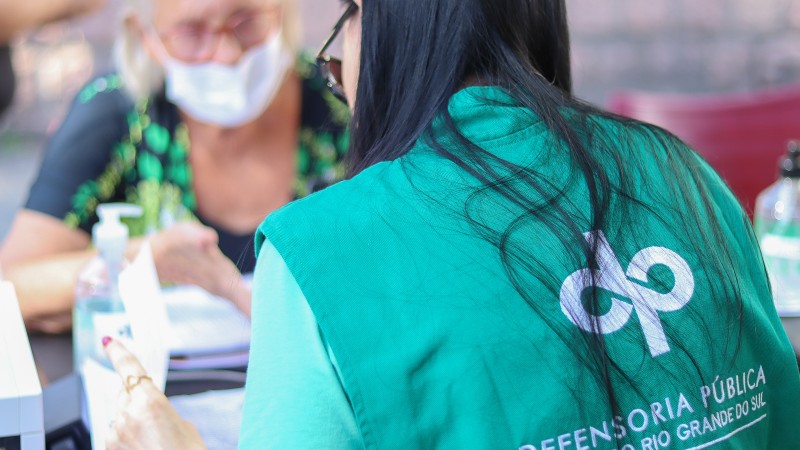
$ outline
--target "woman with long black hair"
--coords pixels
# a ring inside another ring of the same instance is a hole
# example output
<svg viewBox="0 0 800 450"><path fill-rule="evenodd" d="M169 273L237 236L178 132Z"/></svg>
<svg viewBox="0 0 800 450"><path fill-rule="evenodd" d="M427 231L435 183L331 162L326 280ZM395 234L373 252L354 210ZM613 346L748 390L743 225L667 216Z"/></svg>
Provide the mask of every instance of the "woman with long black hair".
<svg viewBox="0 0 800 450"><path fill-rule="evenodd" d="M253 335L240 448L496 448L553 449L738 448L799 448L800 372L771 301L770 287L748 219L724 183L700 157L662 129L607 114L577 100L571 91L567 22L564 0L347 0L337 28L344 33L344 68L338 79L335 60L320 55L330 84L353 108L350 179L273 213L260 227L253 304ZM116 424L112 444L131 445L144 438L168 447L195 432L174 414L118 343L109 343L107 351L125 380L133 380L130 407ZM129 433L132 420L142 432Z"/></svg>

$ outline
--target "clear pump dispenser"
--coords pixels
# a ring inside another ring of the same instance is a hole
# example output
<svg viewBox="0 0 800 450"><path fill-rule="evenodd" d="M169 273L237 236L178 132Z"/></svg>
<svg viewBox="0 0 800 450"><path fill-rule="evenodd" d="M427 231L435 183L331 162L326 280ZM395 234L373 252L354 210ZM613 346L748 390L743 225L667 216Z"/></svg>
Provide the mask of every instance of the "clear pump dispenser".
<svg viewBox="0 0 800 450"><path fill-rule="evenodd" d="M120 221L121 217L136 217L142 215L141 207L125 204L102 204L96 209L100 220L92 229L93 243L98 252L98 256L88 263L79 276L76 284L75 303L73 314L73 341L74 369L80 372L86 359L91 358L102 364L111 367L103 353L101 341L103 335L125 340L130 338L130 326L119 292L119 274L127 263L125 257L129 235L128 227Z"/></svg>
<svg viewBox="0 0 800 450"><path fill-rule="evenodd" d="M780 179L763 191L757 198L754 219L754 226L771 282L775 304L779 313L788 314L800 314L800 142L793 141L788 144L787 154L780 162Z"/></svg>

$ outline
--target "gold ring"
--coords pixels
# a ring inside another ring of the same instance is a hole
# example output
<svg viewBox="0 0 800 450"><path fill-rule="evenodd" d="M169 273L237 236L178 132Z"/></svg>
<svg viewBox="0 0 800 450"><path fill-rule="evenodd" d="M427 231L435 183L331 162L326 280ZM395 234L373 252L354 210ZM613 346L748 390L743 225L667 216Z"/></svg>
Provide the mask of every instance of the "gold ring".
<svg viewBox="0 0 800 450"><path fill-rule="evenodd" d="M126 391L130 392L134 388L140 384L142 380L148 380L152 382L152 378L147 375L128 375L125 380L125 387Z"/></svg>

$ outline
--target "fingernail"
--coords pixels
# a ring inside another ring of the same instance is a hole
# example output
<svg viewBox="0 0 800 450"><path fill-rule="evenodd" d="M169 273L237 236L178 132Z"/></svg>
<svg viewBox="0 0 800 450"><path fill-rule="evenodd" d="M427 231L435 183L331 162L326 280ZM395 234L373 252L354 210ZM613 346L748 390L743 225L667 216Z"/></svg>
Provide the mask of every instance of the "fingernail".
<svg viewBox="0 0 800 450"><path fill-rule="evenodd" d="M106 347L112 340L113 339L109 336L104 336L102 339L102 343L103 347Z"/></svg>

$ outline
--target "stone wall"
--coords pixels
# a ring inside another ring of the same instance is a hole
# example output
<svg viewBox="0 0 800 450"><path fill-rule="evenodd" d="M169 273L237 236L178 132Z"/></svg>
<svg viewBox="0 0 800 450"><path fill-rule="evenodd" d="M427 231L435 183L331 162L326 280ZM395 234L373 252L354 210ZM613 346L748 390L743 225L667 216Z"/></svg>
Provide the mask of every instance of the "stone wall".
<svg viewBox="0 0 800 450"><path fill-rule="evenodd" d="M687 93L741 91L800 81L800 0L567 0L573 48L574 76L577 92L581 96L602 105L616 89L637 89ZM338 10L337 2L326 0L304 0L307 42L314 46L323 38Z"/></svg>
<svg viewBox="0 0 800 450"><path fill-rule="evenodd" d="M748 90L800 81L800 0L567 0L570 16L577 91L586 98L601 103L616 89L627 88L675 92L719 92Z"/></svg>

